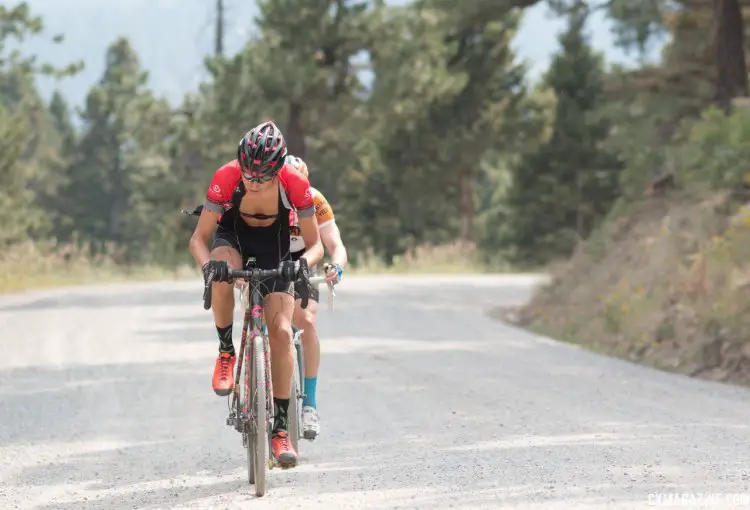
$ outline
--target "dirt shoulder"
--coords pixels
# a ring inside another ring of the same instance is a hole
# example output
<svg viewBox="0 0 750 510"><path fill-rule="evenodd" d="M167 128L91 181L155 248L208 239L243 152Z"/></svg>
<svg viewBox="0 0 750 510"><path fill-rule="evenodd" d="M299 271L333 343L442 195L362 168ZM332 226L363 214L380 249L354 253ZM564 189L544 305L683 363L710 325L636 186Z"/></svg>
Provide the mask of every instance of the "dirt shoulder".
<svg viewBox="0 0 750 510"><path fill-rule="evenodd" d="M707 379L750 385L750 343L748 337L750 322L750 211L724 195L696 195L679 194L668 198L648 198L615 212L599 231L587 241L569 261L553 273L552 282L538 292L527 306L517 310L496 310L494 316L551 337L578 344L595 351L662 369Z"/></svg>

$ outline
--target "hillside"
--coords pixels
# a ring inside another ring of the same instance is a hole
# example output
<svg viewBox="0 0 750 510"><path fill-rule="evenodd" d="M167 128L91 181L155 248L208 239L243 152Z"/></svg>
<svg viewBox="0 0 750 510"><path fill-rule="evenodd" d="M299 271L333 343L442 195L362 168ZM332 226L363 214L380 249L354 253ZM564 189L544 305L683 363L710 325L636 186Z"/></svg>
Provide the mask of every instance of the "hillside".
<svg viewBox="0 0 750 510"><path fill-rule="evenodd" d="M595 351L700 378L750 385L750 344L747 331L750 326L750 208L747 188L739 185L743 176L748 149L746 133L750 127L750 110L745 106L727 120L716 113L707 115L693 127L691 135L674 160L680 162L681 189L647 196L614 209L601 227L581 245L571 259L556 269L552 283L538 293L530 304L519 311L515 321L538 332L581 345ZM737 184L720 192L687 180L698 172L711 174L710 161L733 170L725 175ZM700 150L699 160L690 160L694 147Z"/></svg>

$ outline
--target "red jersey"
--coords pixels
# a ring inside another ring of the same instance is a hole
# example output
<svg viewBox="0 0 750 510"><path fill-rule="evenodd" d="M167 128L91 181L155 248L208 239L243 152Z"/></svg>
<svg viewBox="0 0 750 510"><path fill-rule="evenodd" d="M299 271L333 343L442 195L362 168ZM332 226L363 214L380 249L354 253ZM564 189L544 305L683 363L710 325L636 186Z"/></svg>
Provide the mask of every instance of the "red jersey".
<svg viewBox="0 0 750 510"><path fill-rule="evenodd" d="M301 217L308 217L315 214L315 205L309 180L291 166L285 164L277 175L281 185L282 200L285 206ZM206 196L206 208L214 212L223 213L232 207L232 198L241 181L241 171L238 161L235 159L221 166L214 174L209 184Z"/></svg>

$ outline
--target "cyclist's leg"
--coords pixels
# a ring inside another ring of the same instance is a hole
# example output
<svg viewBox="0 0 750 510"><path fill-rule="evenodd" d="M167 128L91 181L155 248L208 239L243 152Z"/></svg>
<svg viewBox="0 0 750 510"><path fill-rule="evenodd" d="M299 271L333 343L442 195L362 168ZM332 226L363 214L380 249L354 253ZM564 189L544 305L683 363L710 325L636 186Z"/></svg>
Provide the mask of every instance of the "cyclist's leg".
<svg viewBox="0 0 750 510"><path fill-rule="evenodd" d="M232 337L234 298L233 288L230 283L222 282L214 282L212 289L212 308L219 341L219 354L216 361L212 383L214 392L218 395L225 396L230 393L234 383L233 378L233 373L235 362L235 352ZM232 269L243 267L240 252L233 234L223 233L218 233L212 247L211 258L217 260L225 260Z"/></svg>
<svg viewBox="0 0 750 510"><path fill-rule="evenodd" d="M303 404L303 435L308 439L314 439L319 432L316 395L317 379L320 361L320 346L316 328L316 319L319 297L318 289L314 289L309 299L307 309L301 309L301 299L296 299L293 320L298 327L303 330L302 337L303 348L305 353L304 361L305 365L305 398Z"/></svg>
<svg viewBox="0 0 750 510"><path fill-rule="evenodd" d="M292 343L292 330L291 323L294 306L293 285L277 280L264 284L268 292L265 301L265 321L267 326L271 353L271 361L272 381L276 414L274 418L272 447L275 459L283 466L288 467L296 465L297 456L288 437L288 408L291 395L291 381L295 355Z"/></svg>
<svg viewBox="0 0 750 510"><path fill-rule="evenodd" d="M272 368L274 393L276 397L288 399L291 391L291 381L294 359L293 354L291 322L294 303L292 294L283 292L272 292L267 296L265 308L265 319L268 331L271 350Z"/></svg>

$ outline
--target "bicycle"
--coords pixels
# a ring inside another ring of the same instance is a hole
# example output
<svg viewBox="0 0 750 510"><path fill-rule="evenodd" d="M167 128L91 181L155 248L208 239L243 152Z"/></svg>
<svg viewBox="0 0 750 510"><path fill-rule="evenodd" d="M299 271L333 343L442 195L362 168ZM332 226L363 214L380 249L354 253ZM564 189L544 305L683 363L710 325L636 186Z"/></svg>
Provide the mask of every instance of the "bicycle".
<svg viewBox="0 0 750 510"><path fill-rule="evenodd" d="M299 451L299 438L309 439L302 430L302 407L301 403L306 396L304 384L305 378L305 370L304 351L301 336L304 331L292 325L293 331L293 343L295 350L295 355L294 377L292 383L292 394L296 395L296 398L290 400L290 404L288 412L289 420L289 435L292 441L292 445L295 451ZM334 284L330 282L326 282L328 289L328 307L329 311L333 311L334 307L333 302L335 295ZM325 282L325 276L316 276L309 279L311 285L317 285ZM246 292L239 288L240 301L245 308L246 296ZM267 332L263 324L262 335L267 337Z"/></svg>
<svg viewBox="0 0 750 510"><path fill-rule="evenodd" d="M251 299L242 299L245 310L240 348L237 360L234 388L228 397L229 414L225 423L235 428L242 436L242 442L247 454L248 483L255 485L256 497L264 496L266 489L266 468L273 469L275 465L271 445L272 420L275 414L270 359L270 346L263 315L263 300L258 286L259 280L280 277L288 282L296 280L297 263L293 271L287 272L278 269L266 270L254 268L230 271L230 281L240 279L248 281L243 293ZM291 420L289 433L293 443L298 445L300 422ZM211 282L207 282L204 292L204 309L211 309ZM298 415L299 400L301 392L297 390L296 398L290 398L289 415L294 411ZM309 278L310 284L320 283L325 277ZM295 367L292 377L298 380L300 371ZM251 265L256 261L251 257L247 265ZM307 306L306 297L303 297L303 307Z"/></svg>
<svg viewBox="0 0 750 510"><path fill-rule="evenodd" d="M248 482L256 485L256 495L260 497L265 493L265 464L272 470L274 463L271 446L271 434L274 412L270 362L270 346L263 315L262 299L258 291L256 279L281 276L278 270L247 269L230 271L230 279L248 279L250 284L239 290L240 302L245 311L241 340L240 352L236 369L234 389L228 397L229 414L226 423L242 434L243 446L247 450L248 472ZM299 452L299 440L302 435L302 409L301 402L304 398L304 354L301 339L302 330L295 328L293 343L296 355L293 369L292 394L287 415L295 417L289 421L289 434L294 450ZM204 309L211 309L211 285L207 284L204 293ZM328 281L328 309L333 311L334 285ZM196 217L200 216L203 206L199 205L192 211L181 210L183 215ZM309 285L324 283L325 276L309 277ZM260 406L259 387L265 396L265 406ZM247 350L247 332L251 332L252 348ZM243 380L243 393L240 392L239 380ZM248 266L255 263L255 258L249 258ZM329 264L324 264L325 272ZM241 401L241 406L238 413L238 405ZM242 375L243 364L246 369Z"/></svg>
<svg viewBox="0 0 750 510"><path fill-rule="evenodd" d="M293 326L293 343L295 350L296 358L295 363L296 379L293 383L292 390L297 392L298 396L294 411L294 427L290 426L289 434L292 439L293 446L297 451L300 438L311 440L315 438L306 437L302 429L302 407L301 402L305 397L305 365L304 350L302 342L302 334L305 330ZM333 282L326 282L328 289L328 310L333 312L335 293ZM325 282L325 276L310 277L310 285L314 285ZM324 263L323 269L324 273L328 271L329 265ZM287 415L292 416L291 410ZM291 408L291 399L290 401L290 410Z"/></svg>

